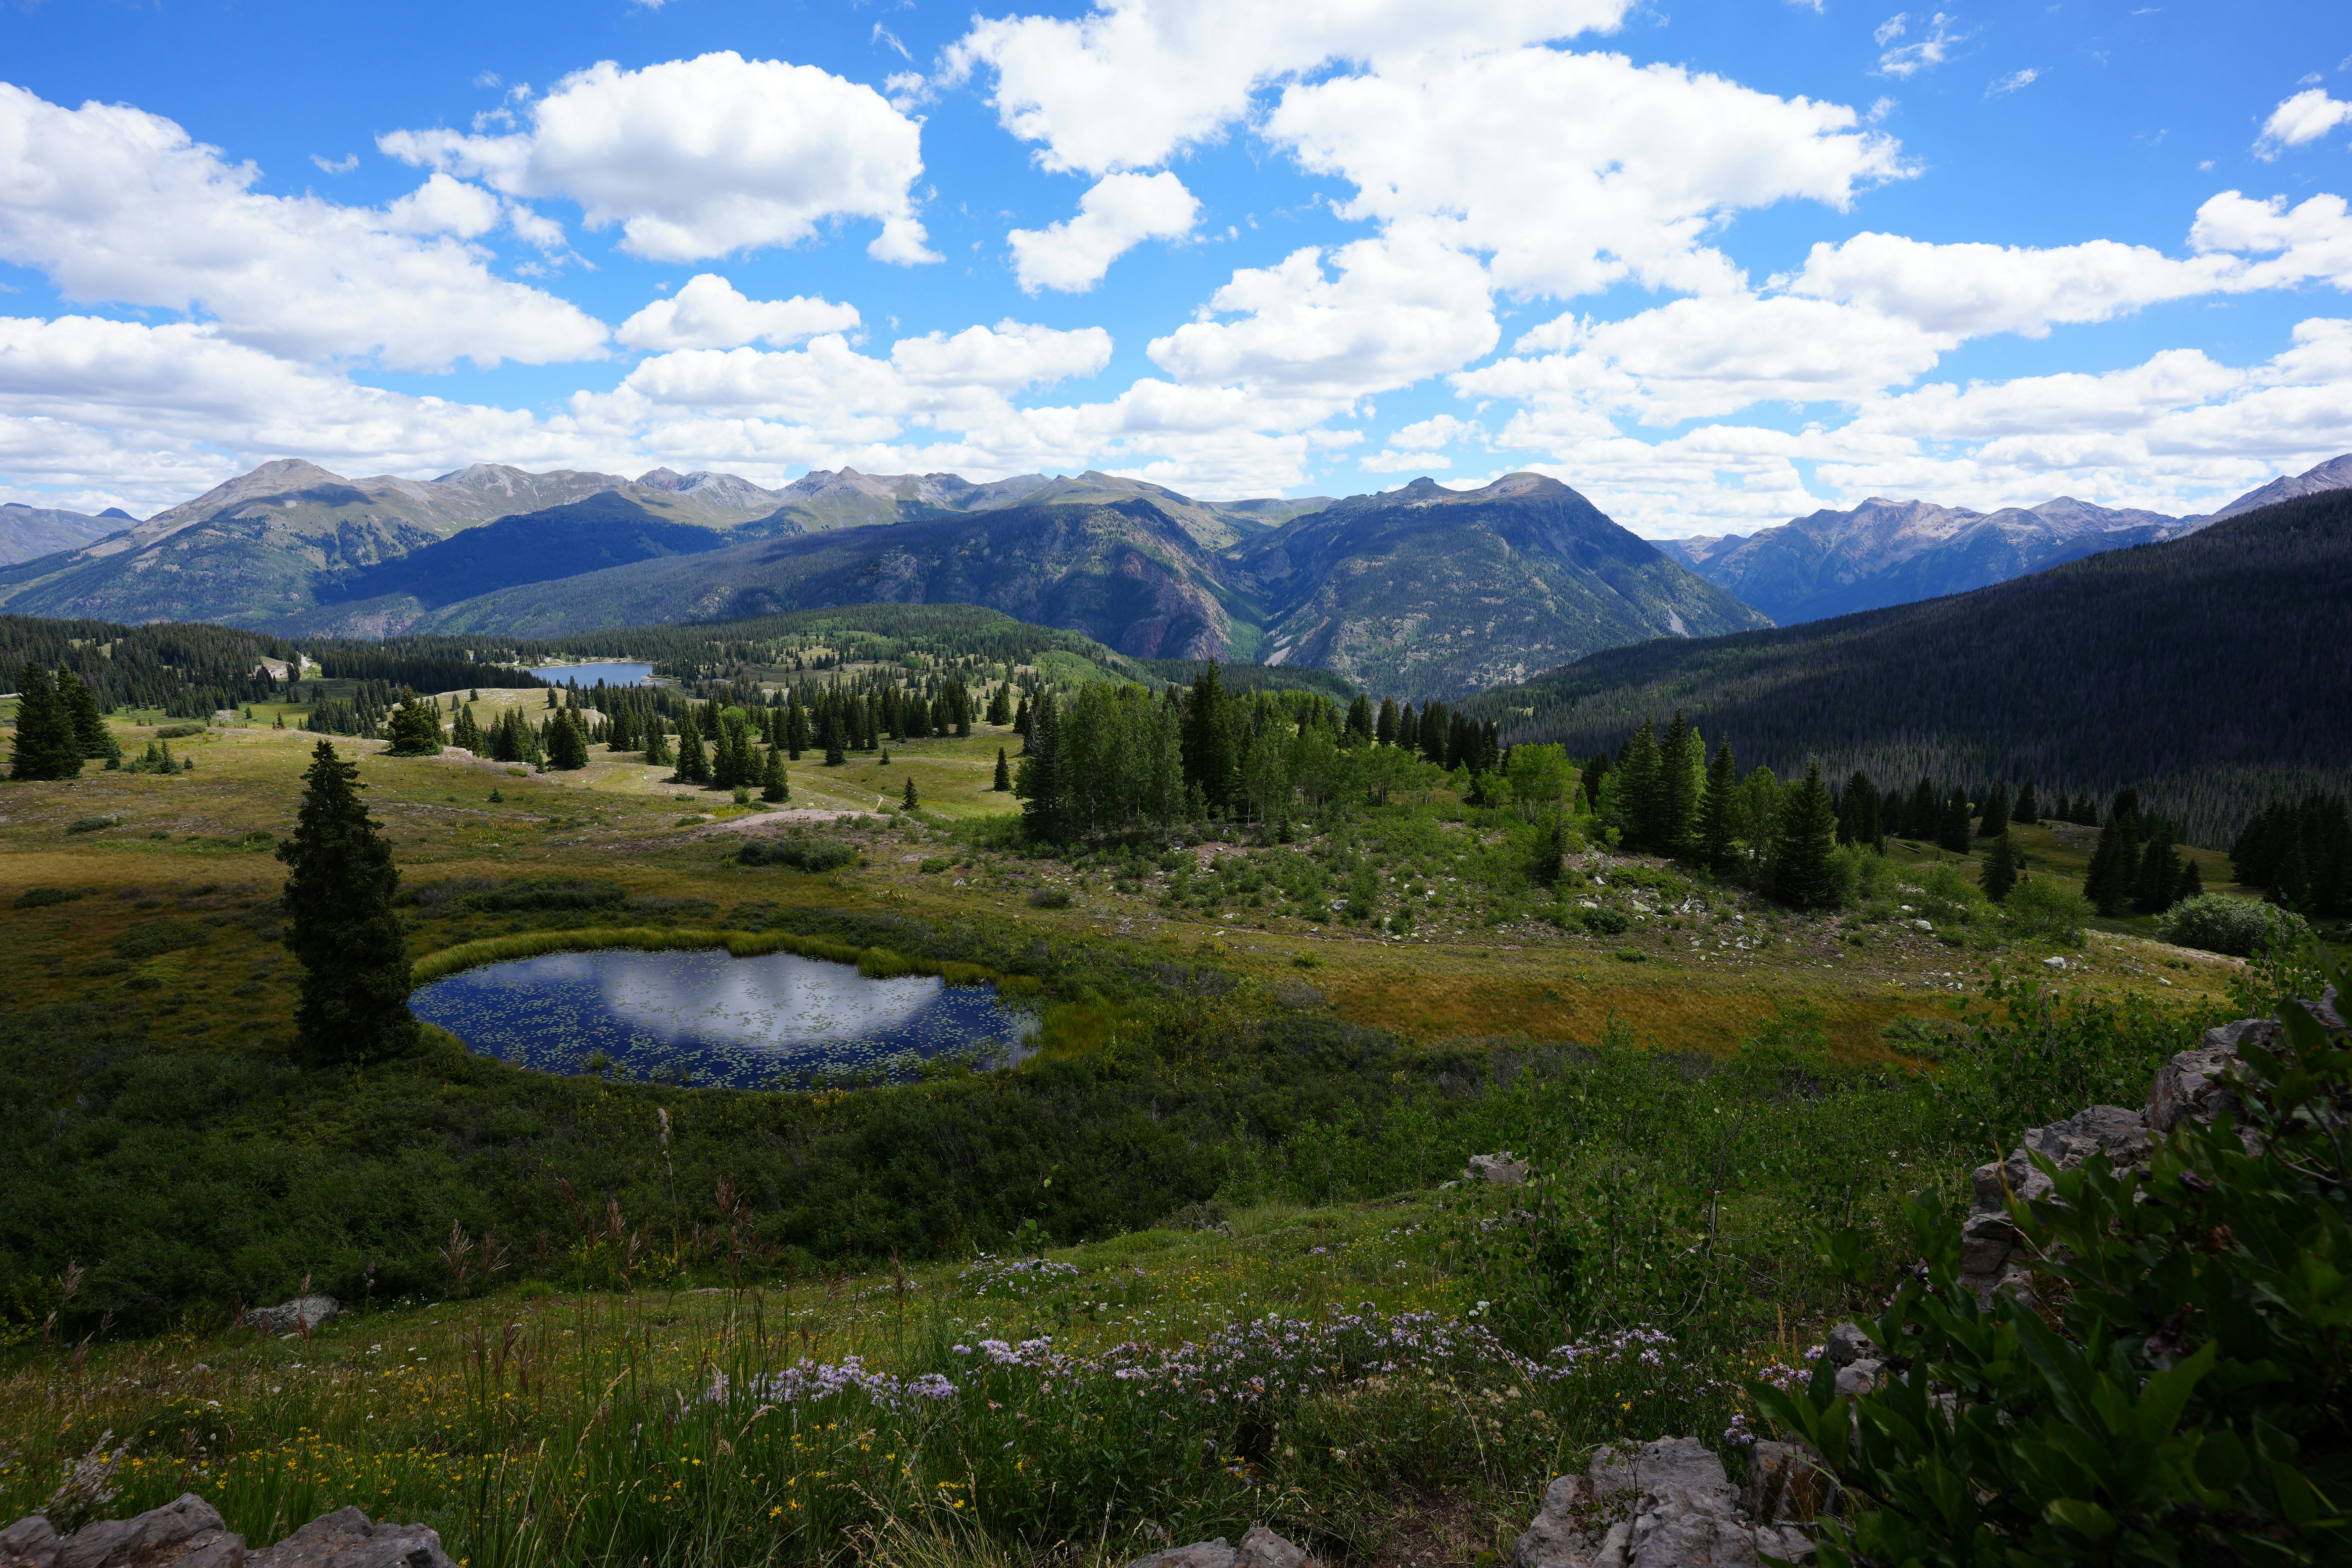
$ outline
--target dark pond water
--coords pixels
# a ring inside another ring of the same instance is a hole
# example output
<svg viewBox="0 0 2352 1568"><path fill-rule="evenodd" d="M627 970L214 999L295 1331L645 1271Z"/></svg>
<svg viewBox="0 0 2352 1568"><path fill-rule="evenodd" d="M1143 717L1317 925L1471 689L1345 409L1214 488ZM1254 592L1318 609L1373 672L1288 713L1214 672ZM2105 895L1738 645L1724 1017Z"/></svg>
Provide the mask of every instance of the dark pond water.
<svg viewBox="0 0 2352 1568"><path fill-rule="evenodd" d="M1033 1013L1000 1006L991 986L948 987L938 977L867 978L852 966L782 953L738 959L720 950L648 952L616 950L549 955L471 969L425 985L410 997L415 1015L457 1035L473 1052L535 1069L566 1074L586 1071L601 1051L614 1076L744 1088L796 1086L823 1075L862 1070L905 1076L922 1059L962 1052L998 1066L1018 1058L1038 1024Z"/></svg>
<svg viewBox="0 0 2352 1568"><path fill-rule="evenodd" d="M654 667L649 663L618 661L530 668L532 674L559 685L570 681L584 689L593 688L600 679L609 686L632 686L648 683Z"/></svg>

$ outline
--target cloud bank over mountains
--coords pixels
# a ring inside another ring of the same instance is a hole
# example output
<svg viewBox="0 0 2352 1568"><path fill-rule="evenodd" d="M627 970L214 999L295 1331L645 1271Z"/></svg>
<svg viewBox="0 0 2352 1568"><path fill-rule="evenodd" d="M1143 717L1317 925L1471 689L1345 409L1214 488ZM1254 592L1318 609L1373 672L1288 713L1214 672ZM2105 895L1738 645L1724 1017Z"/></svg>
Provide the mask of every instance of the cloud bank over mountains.
<svg viewBox="0 0 2352 1568"><path fill-rule="evenodd" d="M132 104L64 105L0 82L0 259L44 282L55 310L0 295L0 500L149 513L270 457L300 457L338 471L432 474L483 458L530 468L724 469L775 485L809 467L1000 475L1099 468L1211 497L1365 487L1360 477L1430 470L1457 483L1517 468L1559 476L1644 533L1738 531L1876 492L1989 508L2063 493L2182 513L2352 445L2352 211L2324 186L2344 165L2313 163L2290 196L2212 183L2142 239L1924 238L1872 226L1873 202L1949 177L1888 128L1890 109L1750 86L1721 71L1634 57L1631 0L1507 0L1481 8L1360 0L1272 8L1227 0L1110 0L1080 17L987 17L875 86L817 65L719 49L637 66L585 62L540 94L518 88L467 125L386 130L372 150L419 183L377 205L332 199L347 164L316 157L326 193L273 194L278 175ZM1942 366L1972 342L2051 342L2162 309L2292 295L2298 324L2234 363L2198 347L2156 347L2133 363L1955 380ZM1989 47L1977 22L1934 12L1860 27L1853 98L1916 90ZM2315 87L2249 106L2252 169L2338 154L2352 107ZM940 213L992 207L970 169L983 155L1024 167L1066 204L1055 217L996 220L992 253L970 261L935 240ZM1213 194L1241 155L1319 184L1309 243ZM956 328L902 331L892 302L983 262L1001 269L1004 299ZM870 269L857 286L770 292L742 280L772 257L846 253ZM1120 293L1179 252L1233 258L1195 298ZM598 261L675 264L684 281L613 310ZM992 138L941 174L934 121L954 99ZM1744 267L1734 240L1759 222L1800 237L1781 270ZM2042 68L1996 60L1986 102L2051 90Z"/></svg>

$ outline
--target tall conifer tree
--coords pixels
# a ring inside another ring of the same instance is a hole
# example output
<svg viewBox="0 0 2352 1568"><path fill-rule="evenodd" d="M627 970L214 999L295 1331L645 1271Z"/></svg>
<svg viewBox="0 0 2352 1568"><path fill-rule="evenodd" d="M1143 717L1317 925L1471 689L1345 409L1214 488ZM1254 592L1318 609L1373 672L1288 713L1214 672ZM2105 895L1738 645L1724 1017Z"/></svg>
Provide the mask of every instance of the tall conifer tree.
<svg viewBox="0 0 2352 1568"><path fill-rule="evenodd" d="M1989 900L1997 902L2004 900L2018 880L2018 862L2013 842L2005 830L1989 847L1980 879L1981 889Z"/></svg>
<svg viewBox="0 0 2352 1568"><path fill-rule="evenodd" d="M1965 791L1956 786L1944 806L1937 841L1939 847L1955 854L1965 855L1969 853L1970 841L1970 811Z"/></svg>
<svg viewBox="0 0 2352 1568"><path fill-rule="evenodd" d="M74 732L71 717L58 703L55 681L49 672L27 660L19 680L19 703L16 718L11 777L20 781L57 780L78 777L84 759Z"/></svg>
<svg viewBox="0 0 2352 1568"><path fill-rule="evenodd" d="M1736 836L1736 799L1739 783L1731 746L1723 742L1709 765L1699 810L1698 849L1702 859L1710 867L1720 870L1731 863Z"/></svg>
<svg viewBox="0 0 2352 1568"><path fill-rule="evenodd" d="M1810 765L1806 779L1790 790L1783 800L1769 868L1772 890L1781 900L1800 909L1824 909L1837 902L1838 889L1834 865L1836 816L1832 799L1816 762Z"/></svg>
<svg viewBox="0 0 2352 1568"><path fill-rule="evenodd" d="M1984 800L1976 836L1987 839L1997 839L2005 836L2009 829L2011 816L2008 788L2004 783L1997 782L1990 786Z"/></svg>
<svg viewBox="0 0 2352 1568"><path fill-rule="evenodd" d="M340 762L331 743L321 740L314 751L293 836L279 844L276 854L290 869L281 900L287 921L284 941L304 970L297 1012L298 1038L307 1054L319 1062L364 1062L398 1055L412 1046L416 1027L407 1004L411 978L403 925L393 905L399 880L391 848L360 800L357 763Z"/></svg>

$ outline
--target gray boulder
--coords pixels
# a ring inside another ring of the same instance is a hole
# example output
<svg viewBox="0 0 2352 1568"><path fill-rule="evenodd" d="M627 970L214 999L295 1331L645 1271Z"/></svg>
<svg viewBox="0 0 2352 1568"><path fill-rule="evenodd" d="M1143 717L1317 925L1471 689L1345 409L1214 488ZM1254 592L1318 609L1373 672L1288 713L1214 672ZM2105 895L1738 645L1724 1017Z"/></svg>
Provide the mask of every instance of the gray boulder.
<svg viewBox="0 0 2352 1568"><path fill-rule="evenodd" d="M253 1555L246 1568L456 1568L434 1530L421 1524L373 1523L354 1506L316 1519L274 1546Z"/></svg>
<svg viewBox="0 0 2352 1568"><path fill-rule="evenodd" d="M243 1321L245 1326L257 1331L274 1335L314 1330L341 1313L343 1307L335 1298L322 1294L306 1294L277 1306L247 1310Z"/></svg>
<svg viewBox="0 0 2352 1568"><path fill-rule="evenodd" d="M1523 1184L1529 1174L1530 1163L1524 1160L1514 1161L1508 1150L1493 1154L1471 1155L1463 1179L1512 1186Z"/></svg>
<svg viewBox="0 0 2352 1568"><path fill-rule="evenodd" d="M1513 1568L1757 1568L1759 1551L1791 1561L1810 1561L1814 1549L1801 1530L1752 1518L1745 1512L1718 1458L1692 1438L1668 1437L1632 1449L1602 1449L1583 1475L1557 1478L1547 1489L1543 1507L1513 1548Z"/></svg>
<svg viewBox="0 0 2352 1568"><path fill-rule="evenodd" d="M259 1552L248 1552L243 1537L228 1530L215 1509L194 1494L184 1494L173 1502L127 1520L96 1521L61 1538L41 1515L20 1520L0 1532L0 1568L456 1568L434 1530L420 1524L372 1523L359 1509L348 1508L315 1520L276 1545Z"/></svg>
<svg viewBox="0 0 2352 1568"><path fill-rule="evenodd" d="M1136 1560L1129 1568L1322 1568L1318 1561L1302 1548L1264 1526L1255 1526L1245 1533L1238 1550L1223 1538L1165 1550Z"/></svg>

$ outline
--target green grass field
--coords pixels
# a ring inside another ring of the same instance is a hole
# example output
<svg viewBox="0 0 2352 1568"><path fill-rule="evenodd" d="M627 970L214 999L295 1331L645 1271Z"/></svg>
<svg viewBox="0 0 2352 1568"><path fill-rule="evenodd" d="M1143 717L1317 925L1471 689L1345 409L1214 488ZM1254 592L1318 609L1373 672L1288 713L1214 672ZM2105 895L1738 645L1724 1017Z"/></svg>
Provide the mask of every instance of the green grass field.
<svg viewBox="0 0 2352 1568"><path fill-rule="evenodd" d="M1968 1167L2024 1126L2135 1088L2226 1003L2242 965L2158 942L2147 922L2110 922L2064 949L2011 942L1959 920L1922 931L1904 888L1832 918L1800 917L1647 859L1591 859L1589 874L1636 911L1618 934L1566 929L1479 872L1489 830L1458 812L1374 843L1386 898L1419 901L1406 935L1333 919L1311 877L1316 835L1285 846L1187 833L1072 860L1029 858L1003 829L1018 802L987 788L1003 730L793 769L791 807L769 813L669 784L625 753L562 775L347 742L409 886L612 883L612 910L497 910L447 899L409 910L413 956L625 925L646 942L819 941L986 967L1041 989L1046 1048L1017 1072L787 1095L547 1079L439 1048L367 1070L305 1069L292 1059L295 972L277 940L275 837L288 830L314 738L257 715L173 743L194 770L0 787L0 1055L15 1140L0 1296L0 1511L26 1512L94 1446L121 1452L120 1511L198 1489L257 1545L343 1502L436 1524L465 1563L1102 1563L1267 1521L1337 1559L1474 1563L1507 1550L1549 1477L1616 1436L1719 1435L1757 1365L1796 1356L1848 1302L1815 1251L1820 1225L1883 1226L1904 1193L1961 1191ZM1542 1247L1496 1240L1495 1194L1444 1187L1470 1151L1533 1152ZM227 1328L235 1306L284 1299L308 1279L362 1308L313 1337L260 1338ZM730 861L743 833L796 826L852 842L860 860L823 876ZM2021 830L2037 871L2079 877L2084 830ZM833 1368L824 1392L765 1384L803 1361ZM1569 1375L1545 1357L1570 1340L1595 1347ZM1898 872L1922 875L1934 852L1895 847ZM135 756L153 726L119 727Z"/></svg>

